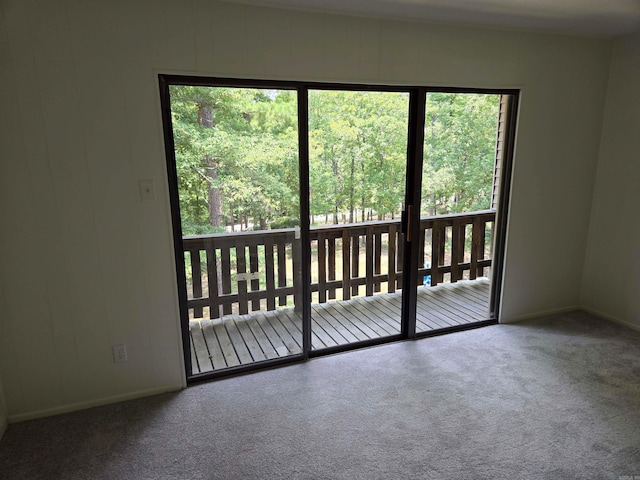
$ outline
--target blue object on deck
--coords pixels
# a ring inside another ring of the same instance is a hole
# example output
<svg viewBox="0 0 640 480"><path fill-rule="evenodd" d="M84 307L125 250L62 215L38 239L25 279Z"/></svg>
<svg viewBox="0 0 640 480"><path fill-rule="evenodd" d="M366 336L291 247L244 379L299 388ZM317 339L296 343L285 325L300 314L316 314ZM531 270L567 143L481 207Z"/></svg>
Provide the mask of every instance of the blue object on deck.
<svg viewBox="0 0 640 480"><path fill-rule="evenodd" d="M423 286L426 287L431 286L431 275L425 275L423 278ZM424 265L425 268L430 268L430 264L427 262L425 262Z"/></svg>

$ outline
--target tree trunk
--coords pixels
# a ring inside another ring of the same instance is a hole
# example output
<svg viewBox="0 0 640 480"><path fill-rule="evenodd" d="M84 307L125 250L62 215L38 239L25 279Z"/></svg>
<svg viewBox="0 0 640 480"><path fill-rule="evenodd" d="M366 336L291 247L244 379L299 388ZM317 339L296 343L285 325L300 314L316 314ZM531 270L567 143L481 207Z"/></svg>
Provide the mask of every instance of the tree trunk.
<svg viewBox="0 0 640 480"><path fill-rule="evenodd" d="M363 183L362 187L361 200L361 205L362 211L361 216L363 223L365 220L365 187ZM361 161L362 182L363 181L364 183L365 177L365 165L364 161Z"/></svg>
<svg viewBox="0 0 640 480"><path fill-rule="evenodd" d="M332 168L334 176L334 203L335 201L334 210L334 224L338 224L338 166L337 162L332 155Z"/></svg>
<svg viewBox="0 0 640 480"><path fill-rule="evenodd" d="M354 179L355 169L355 159L353 156L351 160L350 173L350 182L349 205L349 212L350 210L349 219L349 223L354 223L355 191Z"/></svg>
<svg viewBox="0 0 640 480"><path fill-rule="evenodd" d="M436 203L435 194L431 193L429 196L430 201L429 212L429 216L437 215ZM437 119L437 115L432 115L430 124L431 128L430 134L432 138L436 136L435 127ZM435 159L431 155L430 162L435 171Z"/></svg>
<svg viewBox="0 0 640 480"><path fill-rule="evenodd" d="M222 205L220 189L216 187L214 188L210 182L208 189L209 219L210 224L215 227L222 227ZM205 159L207 166L206 174L215 185L218 175L218 168L215 160L207 156Z"/></svg>
<svg viewBox="0 0 640 480"><path fill-rule="evenodd" d="M221 227L222 209L221 195L219 187L214 187L218 176L218 165L214 158L206 155L203 159L203 163L206 167L206 176L210 179L207 183L207 196L209 215L209 222L212 227ZM213 117L211 107L200 104L197 119L199 125L205 128L213 128ZM217 285L214 287L210 284L209 289L216 288L219 295L222 290L222 277L221 264L216 261L217 279ZM218 306L218 311L213 314L210 313L211 317L219 317L223 315L222 306Z"/></svg>
<svg viewBox="0 0 640 480"><path fill-rule="evenodd" d="M218 173L218 166L216 160L210 156L205 156L203 162L206 167L206 174L209 178L208 187L208 195L209 223L215 227L220 227L222 223L222 205L220 189L213 186L217 183ZM199 125L205 128L211 128L214 126L211 106L200 104L199 107L197 120Z"/></svg>

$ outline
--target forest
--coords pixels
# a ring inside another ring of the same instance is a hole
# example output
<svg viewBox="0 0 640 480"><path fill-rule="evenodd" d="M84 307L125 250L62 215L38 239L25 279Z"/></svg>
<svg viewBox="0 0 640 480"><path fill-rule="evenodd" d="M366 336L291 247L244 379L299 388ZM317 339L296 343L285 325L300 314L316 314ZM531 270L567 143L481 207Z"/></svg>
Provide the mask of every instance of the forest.
<svg viewBox="0 0 640 480"><path fill-rule="evenodd" d="M172 85L170 89L172 120L183 234L188 235L294 227L299 224L299 181L297 91L263 89ZM309 176L311 225L344 223L397 218L402 208L405 183L409 97L407 93L333 90L309 90ZM490 94L428 93L426 107L421 216L490 209L491 201L500 95Z"/></svg>

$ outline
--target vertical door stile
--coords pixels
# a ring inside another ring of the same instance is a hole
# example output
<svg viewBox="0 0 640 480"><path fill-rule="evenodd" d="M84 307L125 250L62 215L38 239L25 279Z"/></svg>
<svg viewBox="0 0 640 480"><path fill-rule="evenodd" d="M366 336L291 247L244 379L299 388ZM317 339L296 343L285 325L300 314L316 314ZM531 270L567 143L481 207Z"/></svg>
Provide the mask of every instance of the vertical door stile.
<svg viewBox="0 0 640 480"><path fill-rule="evenodd" d="M419 88L411 91L409 109L409 118L405 199L406 211L403 264L402 285L402 337L407 338L413 338L416 334L416 309L417 295L416 291L419 247L420 214L423 150L426 95L426 89ZM408 208L415 206L418 208ZM406 230L411 227L411 231Z"/></svg>
<svg viewBox="0 0 640 480"><path fill-rule="evenodd" d="M492 226L493 234L496 238L492 254L494 261L492 268L492 276L489 305L491 318L499 322L500 293L504 268L504 261L507 224L513 160L515 145L515 139L519 99L519 93L509 94L506 102L501 102L501 107L506 108L505 116L506 122L502 160L501 177L498 204L495 221Z"/></svg>
<svg viewBox="0 0 640 480"><path fill-rule="evenodd" d="M309 169L309 92L307 87L302 86L297 89L298 103L298 140L299 162L300 208L300 239L298 240L301 244L301 283L300 287L302 291L302 338L303 342L302 351L306 360L309 356L312 346L311 337L311 256L310 233L310 200Z"/></svg>

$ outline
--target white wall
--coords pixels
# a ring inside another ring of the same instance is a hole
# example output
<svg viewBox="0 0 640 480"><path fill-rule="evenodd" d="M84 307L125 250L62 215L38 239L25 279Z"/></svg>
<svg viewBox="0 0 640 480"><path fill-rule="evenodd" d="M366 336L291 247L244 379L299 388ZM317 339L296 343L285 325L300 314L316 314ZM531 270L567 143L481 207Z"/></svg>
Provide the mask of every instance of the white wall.
<svg viewBox="0 0 640 480"><path fill-rule="evenodd" d="M0 439L1 439L7 427L8 419L8 412L4 392L1 372L0 368ZM0 284L0 339L5 337L6 333L5 328L6 323L4 320L3 312L5 311L5 305L2 284ZM2 342L0 342L0 351L4 348ZM2 365L1 361L0 365Z"/></svg>
<svg viewBox="0 0 640 480"><path fill-rule="evenodd" d="M0 440L7 428L8 416L2 383L2 379L0 377Z"/></svg>
<svg viewBox="0 0 640 480"><path fill-rule="evenodd" d="M0 284L6 295L0 315L5 321L0 346L0 363L10 420L17 420L163 390L180 388L183 382L165 167L156 74L161 71L244 77L488 87L523 87L514 176L502 315L504 321L577 305L593 187L610 46L606 41L554 36L447 27L274 10L207 0L182 1L156 0L39 2L4 0L0 16L0 106L0 152L3 168L0 187L3 233L0 237ZM139 179L155 179L157 201L140 203L137 190ZM127 364L112 364L111 344L128 343L130 360Z"/></svg>
<svg viewBox="0 0 640 480"><path fill-rule="evenodd" d="M588 309L640 330L640 235L639 209L640 203L640 34L616 41L613 49L596 185L582 288L581 304Z"/></svg>
<svg viewBox="0 0 640 480"><path fill-rule="evenodd" d="M1 377L0 380L0 440L7 428L7 419L8 421L7 414L6 404L4 396Z"/></svg>

